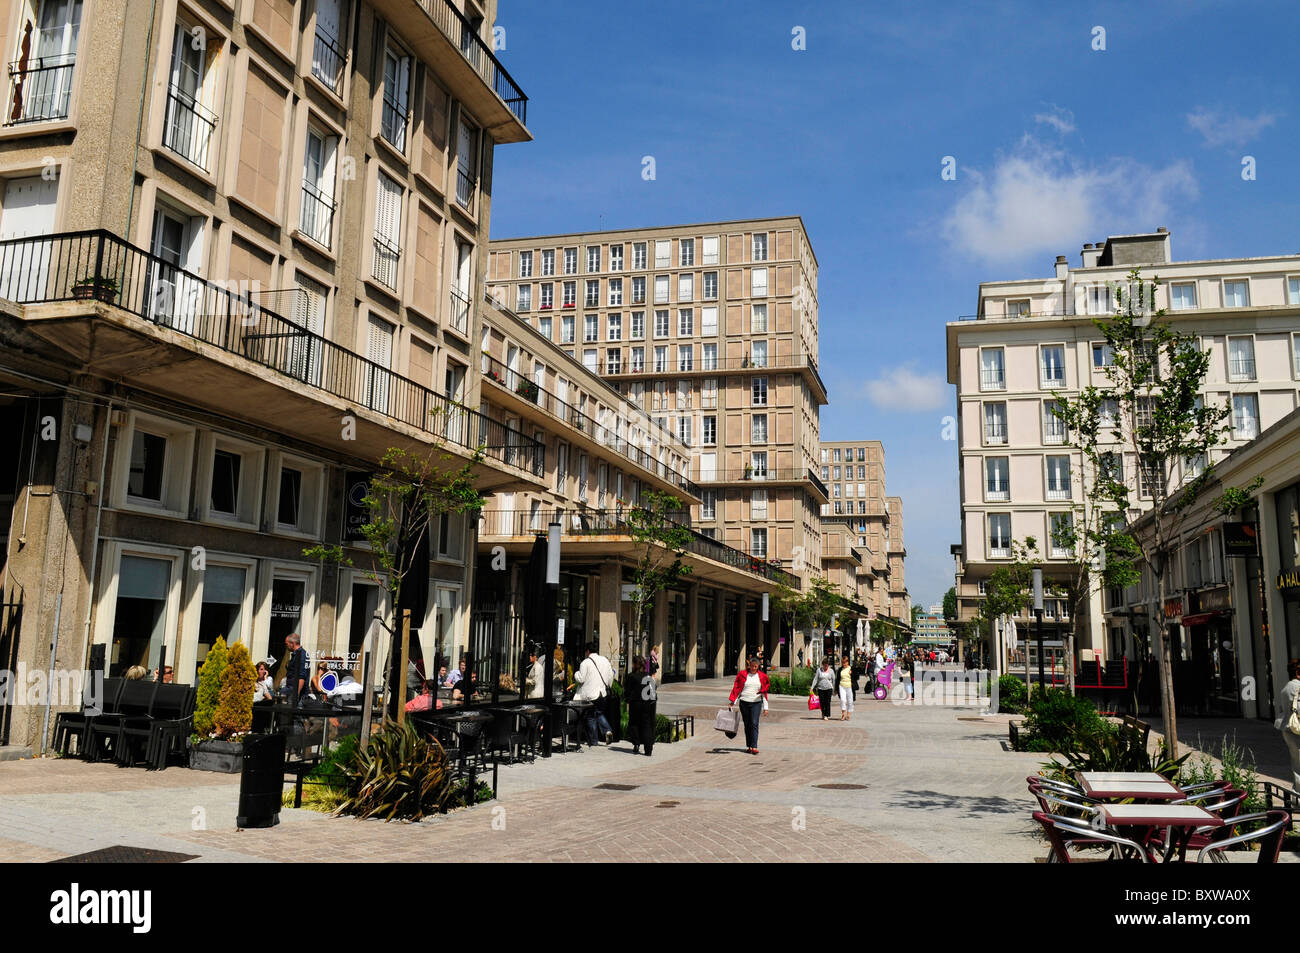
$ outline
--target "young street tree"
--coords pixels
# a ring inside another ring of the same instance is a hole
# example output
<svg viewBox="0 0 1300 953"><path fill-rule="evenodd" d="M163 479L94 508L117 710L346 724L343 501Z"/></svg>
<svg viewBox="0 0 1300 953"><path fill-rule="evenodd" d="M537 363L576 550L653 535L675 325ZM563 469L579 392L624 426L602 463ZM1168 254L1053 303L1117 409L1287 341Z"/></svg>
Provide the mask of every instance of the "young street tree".
<svg viewBox="0 0 1300 953"><path fill-rule="evenodd" d="M682 560L693 538L691 530L673 519L681 511L681 501L673 495L653 490L642 490L639 504L629 510L626 517L631 537L642 545L640 557L634 573L635 588L631 598L635 628L634 637L638 649L644 645L652 628L650 614L659 595L679 578L691 573L693 569Z"/></svg>
<svg viewBox="0 0 1300 953"><path fill-rule="evenodd" d="M1200 395L1211 358L1194 336L1171 327L1164 310L1153 310L1157 279L1145 281L1136 269L1130 273L1128 287L1116 286L1117 314L1093 321L1103 336L1105 385L1084 387L1073 399L1057 394L1056 415L1067 425L1069 442L1083 454L1085 496L1104 522L1107 553L1123 550L1135 555L1147 566L1155 583L1155 603L1148 613L1157 652L1167 757L1177 757L1177 732L1167 598L1172 542L1178 539L1183 511L1210 473L1209 452L1226 441L1228 408L1204 402ZM1147 510L1152 512L1150 533L1134 533L1135 525Z"/></svg>

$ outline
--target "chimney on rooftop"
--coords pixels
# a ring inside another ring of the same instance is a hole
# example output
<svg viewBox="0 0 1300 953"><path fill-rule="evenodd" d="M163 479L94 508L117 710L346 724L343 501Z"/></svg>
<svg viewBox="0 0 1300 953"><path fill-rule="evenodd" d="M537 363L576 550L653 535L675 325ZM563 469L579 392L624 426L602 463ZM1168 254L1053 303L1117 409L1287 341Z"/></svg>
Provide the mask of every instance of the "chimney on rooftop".
<svg viewBox="0 0 1300 953"><path fill-rule="evenodd" d="M1066 256L1062 255L1057 255L1055 262L1055 274L1058 279L1064 279L1068 274L1069 270Z"/></svg>
<svg viewBox="0 0 1300 953"><path fill-rule="evenodd" d="M1084 269L1095 267L1102 248L1091 243L1087 243L1083 245L1081 252L1081 265Z"/></svg>

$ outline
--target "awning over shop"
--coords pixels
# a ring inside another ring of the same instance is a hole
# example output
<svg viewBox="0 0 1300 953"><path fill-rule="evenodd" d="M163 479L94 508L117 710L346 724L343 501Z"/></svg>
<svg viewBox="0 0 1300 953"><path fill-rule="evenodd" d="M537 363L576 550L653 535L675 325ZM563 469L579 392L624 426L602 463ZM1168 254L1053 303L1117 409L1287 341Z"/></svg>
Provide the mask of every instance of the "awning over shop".
<svg viewBox="0 0 1300 953"><path fill-rule="evenodd" d="M1190 626L1203 625L1218 618L1226 618L1229 613L1219 610L1188 615L1184 615L1181 619L1182 626Z"/></svg>

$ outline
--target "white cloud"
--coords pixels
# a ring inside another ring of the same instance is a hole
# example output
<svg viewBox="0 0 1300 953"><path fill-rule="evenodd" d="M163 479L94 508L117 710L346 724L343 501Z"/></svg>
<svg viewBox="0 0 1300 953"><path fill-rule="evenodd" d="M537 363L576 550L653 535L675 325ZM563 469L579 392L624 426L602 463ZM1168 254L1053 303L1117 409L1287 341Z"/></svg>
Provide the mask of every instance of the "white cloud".
<svg viewBox="0 0 1300 953"><path fill-rule="evenodd" d="M1158 169L1129 158L1112 159L1104 164L1086 164L1027 135L1014 151L999 156L992 170L987 173L967 166L963 173L972 181L942 222L943 234L955 251L982 262L1014 262L1033 254L1064 253L1080 242L1094 240L1098 235L1145 231L1166 223L1175 200L1194 197L1198 188L1190 164L1183 160Z"/></svg>
<svg viewBox="0 0 1300 953"><path fill-rule="evenodd" d="M1278 118L1277 114L1261 113L1256 118L1220 113L1199 107L1196 111L1188 114L1186 118L1189 126L1204 138L1206 147L1230 146L1234 148L1242 147L1255 138L1265 129L1275 124Z"/></svg>
<svg viewBox="0 0 1300 953"><path fill-rule="evenodd" d="M865 390L868 397L876 406L905 411L930 411L946 406L950 396L949 386L942 375L918 373L912 369L912 364L906 364L883 373L880 377L866 382Z"/></svg>
<svg viewBox="0 0 1300 953"><path fill-rule="evenodd" d="M1060 134L1064 136L1075 131L1074 115L1070 110L1064 109L1053 104L1050 113L1039 113L1034 116L1035 122L1050 125Z"/></svg>

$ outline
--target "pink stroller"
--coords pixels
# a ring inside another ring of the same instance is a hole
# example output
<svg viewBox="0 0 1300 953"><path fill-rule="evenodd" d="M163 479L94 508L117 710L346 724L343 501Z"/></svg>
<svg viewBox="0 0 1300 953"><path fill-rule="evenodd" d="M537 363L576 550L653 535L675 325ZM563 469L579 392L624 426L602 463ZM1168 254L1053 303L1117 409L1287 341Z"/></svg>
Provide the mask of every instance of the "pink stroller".
<svg viewBox="0 0 1300 953"><path fill-rule="evenodd" d="M887 698L892 680L892 676L896 662L892 659L884 668L876 674L875 687L873 693L875 699L880 700Z"/></svg>

